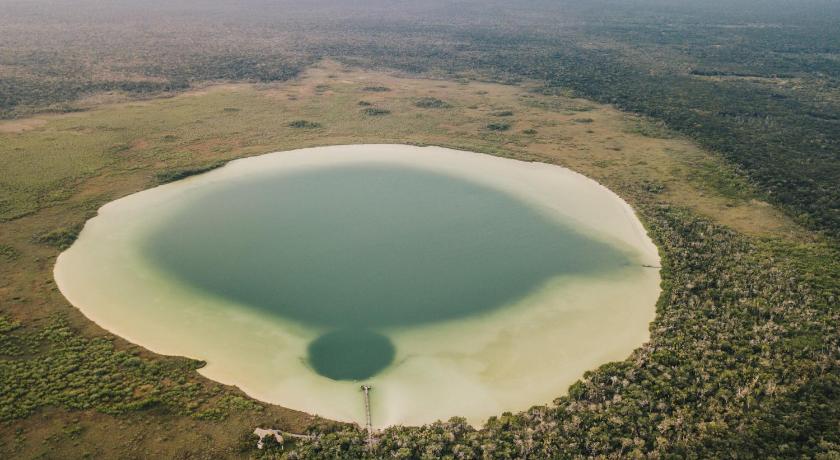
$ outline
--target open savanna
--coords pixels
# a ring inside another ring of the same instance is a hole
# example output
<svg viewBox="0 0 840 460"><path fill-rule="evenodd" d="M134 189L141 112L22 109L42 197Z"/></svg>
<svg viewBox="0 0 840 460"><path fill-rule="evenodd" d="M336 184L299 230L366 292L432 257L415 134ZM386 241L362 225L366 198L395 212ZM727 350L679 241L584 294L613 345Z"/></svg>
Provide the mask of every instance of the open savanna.
<svg viewBox="0 0 840 460"><path fill-rule="evenodd" d="M803 230L775 208L763 202L738 171L657 123L570 95L541 92L536 84L504 85L474 81L445 81L346 67L331 61L322 61L292 81L268 84L221 84L167 98L104 103L76 113L40 115L31 119L0 122L0 392L0 457L70 458L84 456L174 458L249 455L250 433L257 425L302 432L325 422L312 416L253 401L236 389L211 382L194 371L203 364L183 358L158 356L111 335L86 319L61 296L51 279L55 258L100 206L119 197L212 168L236 158L310 146L358 143L403 143L443 146L568 167L603 183L635 206L642 201L683 208L756 241L802 248L820 244L820 238Z"/></svg>

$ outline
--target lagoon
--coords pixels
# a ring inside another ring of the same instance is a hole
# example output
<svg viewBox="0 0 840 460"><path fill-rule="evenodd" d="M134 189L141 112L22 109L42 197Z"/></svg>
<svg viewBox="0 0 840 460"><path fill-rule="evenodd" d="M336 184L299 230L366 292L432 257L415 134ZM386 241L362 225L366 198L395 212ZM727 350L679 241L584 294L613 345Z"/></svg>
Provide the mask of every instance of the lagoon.
<svg viewBox="0 0 840 460"><path fill-rule="evenodd" d="M442 148L395 145L354 145L311 148L234 161L221 169L125 197L105 206L85 227L76 243L59 257L55 270L58 286L71 303L104 328L159 353L191 356L209 362L200 372L220 382L236 385L258 399L340 420L363 422L364 416L359 383L371 383L374 425L426 423L459 415L478 425L489 416L552 401L587 370L624 357L646 340L659 288L658 253L629 206L613 193L588 178L559 167Z"/></svg>

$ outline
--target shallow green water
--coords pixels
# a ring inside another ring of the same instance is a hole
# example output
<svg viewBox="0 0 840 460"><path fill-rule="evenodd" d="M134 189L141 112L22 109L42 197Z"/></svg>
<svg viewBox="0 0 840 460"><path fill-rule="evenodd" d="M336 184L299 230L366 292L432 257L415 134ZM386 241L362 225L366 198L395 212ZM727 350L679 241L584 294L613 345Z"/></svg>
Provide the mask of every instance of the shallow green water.
<svg viewBox="0 0 840 460"><path fill-rule="evenodd" d="M390 364L396 352L385 331L476 315L515 303L557 275L602 275L632 264L628 253L574 231L572 224L545 217L525 203L505 193L455 177L407 167L371 164L326 168L232 180L191 199L146 238L143 253L159 268L201 290L322 330L324 334L309 345L309 366L321 375L340 380L359 380L375 375Z"/></svg>

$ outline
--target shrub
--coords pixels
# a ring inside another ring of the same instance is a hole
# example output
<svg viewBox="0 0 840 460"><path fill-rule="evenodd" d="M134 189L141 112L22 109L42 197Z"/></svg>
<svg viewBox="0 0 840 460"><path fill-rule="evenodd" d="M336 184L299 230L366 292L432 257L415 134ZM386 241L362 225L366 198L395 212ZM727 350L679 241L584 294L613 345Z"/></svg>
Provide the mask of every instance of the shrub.
<svg viewBox="0 0 840 460"><path fill-rule="evenodd" d="M175 181L206 172L224 165L225 161L218 161L207 165L193 168L170 170L172 171L167 171L156 174L156 179L158 183L162 184Z"/></svg>
<svg viewBox="0 0 840 460"><path fill-rule="evenodd" d="M443 100L432 97L425 97L420 99L415 102L415 106L421 108L436 108L440 109L453 107L450 104Z"/></svg>
<svg viewBox="0 0 840 460"><path fill-rule="evenodd" d="M292 128L307 129L314 129L322 127L321 123L305 120L296 120L289 123L288 126Z"/></svg>
<svg viewBox="0 0 840 460"><path fill-rule="evenodd" d="M390 110L378 108L368 107L370 108L367 108L362 111L365 115L372 116L381 116L390 114L391 112Z"/></svg>
<svg viewBox="0 0 840 460"><path fill-rule="evenodd" d="M493 116L502 117L506 117L513 116L515 112L508 110L504 110L506 111L499 111L492 113Z"/></svg>
<svg viewBox="0 0 840 460"><path fill-rule="evenodd" d="M33 240L37 243L44 244L55 247L61 250L69 248L77 238L82 229L83 225L81 222L68 227L61 228L34 236Z"/></svg>
<svg viewBox="0 0 840 460"><path fill-rule="evenodd" d="M19 256L19 252L13 247L5 244L0 244L0 259L4 259L8 261L16 260Z"/></svg>
<svg viewBox="0 0 840 460"><path fill-rule="evenodd" d="M510 129L511 125L508 123L500 122L496 122L498 123L491 123L487 125L486 126L487 129L493 131L506 131Z"/></svg>

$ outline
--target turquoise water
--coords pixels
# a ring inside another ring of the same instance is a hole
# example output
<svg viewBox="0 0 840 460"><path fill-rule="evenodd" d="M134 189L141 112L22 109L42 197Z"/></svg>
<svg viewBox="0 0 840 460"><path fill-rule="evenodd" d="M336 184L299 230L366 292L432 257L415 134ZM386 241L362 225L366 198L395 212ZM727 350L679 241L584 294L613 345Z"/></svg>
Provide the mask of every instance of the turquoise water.
<svg viewBox="0 0 840 460"><path fill-rule="evenodd" d="M307 364L317 373L336 380L361 380L377 374L392 363L396 351L386 332L391 328L404 328L474 316L513 304L551 279L563 275L603 276L634 263L628 253L575 231L572 223L546 217L528 204L504 192L455 177L414 168L381 164L323 167L292 173L265 174L226 181L187 201L145 239L142 246L145 257L166 273L200 290L323 331L308 347Z"/></svg>

